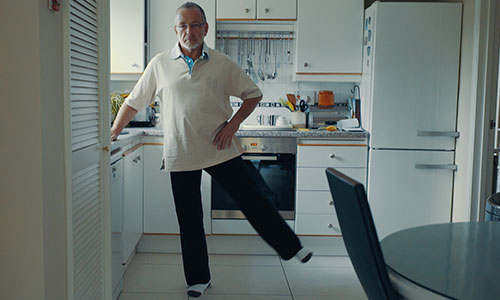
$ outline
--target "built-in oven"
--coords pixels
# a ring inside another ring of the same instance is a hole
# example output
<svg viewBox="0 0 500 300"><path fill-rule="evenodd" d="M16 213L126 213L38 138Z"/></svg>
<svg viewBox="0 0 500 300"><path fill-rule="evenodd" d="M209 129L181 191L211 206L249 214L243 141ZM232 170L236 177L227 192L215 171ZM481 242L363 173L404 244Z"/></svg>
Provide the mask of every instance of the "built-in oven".
<svg viewBox="0 0 500 300"><path fill-rule="evenodd" d="M241 137L240 140L245 151L242 157L248 165L251 172L264 193L276 207L285 220L295 220L295 193L296 171L296 139L288 137L266 137L262 138L248 137ZM245 219L245 217L231 198L221 186L212 178L211 196L212 210L212 219Z"/></svg>

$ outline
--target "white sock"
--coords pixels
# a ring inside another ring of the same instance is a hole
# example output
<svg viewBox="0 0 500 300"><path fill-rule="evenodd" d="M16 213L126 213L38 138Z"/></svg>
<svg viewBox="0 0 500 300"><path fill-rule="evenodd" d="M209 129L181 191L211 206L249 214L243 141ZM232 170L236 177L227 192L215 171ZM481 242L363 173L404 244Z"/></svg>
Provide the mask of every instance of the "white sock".
<svg viewBox="0 0 500 300"><path fill-rule="evenodd" d="M193 285L188 287L187 292L188 296L196 298L201 296L204 292L211 284L210 280L208 283L204 284L199 284Z"/></svg>
<svg viewBox="0 0 500 300"><path fill-rule="evenodd" d="M301 248L295 256L298 259L303 263L304 263L308 262L311 258L313 254L310 250L304 247L302 248Z"/></svg>

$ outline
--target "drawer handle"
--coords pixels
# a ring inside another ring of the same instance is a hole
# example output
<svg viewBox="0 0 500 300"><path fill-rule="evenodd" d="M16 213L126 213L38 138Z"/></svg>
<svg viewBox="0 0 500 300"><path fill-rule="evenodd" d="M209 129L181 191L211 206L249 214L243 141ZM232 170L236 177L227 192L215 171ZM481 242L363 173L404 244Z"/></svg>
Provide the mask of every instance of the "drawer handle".
<svg viewBox="0 0 500 300"><path fill-rule="evenodd" d="M269 8L265 8L264 11L265 13L269 13L270 9L269 11Z"/></svg>
<svg viewBox="0 0 500 300"><path fill-rule="evenodd" d="M245 8L244 12L245 10L245 13L249 13L250 9L249 8Z"/></svg>
<svg viewBox="0 0 500 300"><path fill-rule="evenodd" d="M334 204L333 200L332 199L329 203L330 206L333 206Z"/></svg>
<svg viewBox="0 0 500 300"><path fill-rule="evenodd" d="M305 64L304 62L304 67L308 67L309 66L307 62Z"/></svg>
<svg viewBox="0 0 500 300"><path fill-rule="evenodd" d="M333 224L329 224L328 227L329 229L333 229L334 228Z"/></svg>
<svg viewBox="0 0 500 300"><path fill-rule="evenodd" d="M336 157L334 153L332 153L328 156L332 159L334 159Z"/></svg>
<svg viewBox="0 0 500 300"><path fill-rule="evenodd" d="M434 170L438 169L443 170L448 170L457 171L458 167L456 164L415 164L415 169L429 169Z"/></svg>
<svg viewBox="0 0 500 300"><path fill-rule="evenodd" d="M438 137L442 136L447 137L454 137L458 138L460 135L461 134L457 131L417 131L417 136L432 137Z"/></svg>

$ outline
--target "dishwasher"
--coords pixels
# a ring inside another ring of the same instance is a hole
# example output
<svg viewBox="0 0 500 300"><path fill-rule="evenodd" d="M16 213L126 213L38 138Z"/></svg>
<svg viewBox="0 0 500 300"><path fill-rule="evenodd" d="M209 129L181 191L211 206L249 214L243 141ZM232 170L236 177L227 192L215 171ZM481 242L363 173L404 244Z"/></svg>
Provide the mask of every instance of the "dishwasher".
<svg viewBox="0 0 500 300"><path fill-rule="evenodd" d="M112 282L113 300L117 299L121 292L123 285L122 244L123 220L123 162L121 149L119 148L111 152L111 169L110 167L111 183L111 245L112 253L111 257L112 267Z"/></svg>

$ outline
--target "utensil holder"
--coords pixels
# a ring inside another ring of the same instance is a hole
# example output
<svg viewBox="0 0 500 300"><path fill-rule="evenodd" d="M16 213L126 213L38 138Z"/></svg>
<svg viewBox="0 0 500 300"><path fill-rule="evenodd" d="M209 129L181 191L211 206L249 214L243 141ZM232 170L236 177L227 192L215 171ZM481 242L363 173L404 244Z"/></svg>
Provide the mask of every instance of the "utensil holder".
<svg viewBox="0 0 500 300"><path fill-rule="evenodd" d="M290 117L292 126L295 128L305 128L306 124L306 115L304 112L296 111L295 112L291 112L291 116Z"/></svg>

